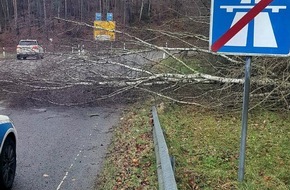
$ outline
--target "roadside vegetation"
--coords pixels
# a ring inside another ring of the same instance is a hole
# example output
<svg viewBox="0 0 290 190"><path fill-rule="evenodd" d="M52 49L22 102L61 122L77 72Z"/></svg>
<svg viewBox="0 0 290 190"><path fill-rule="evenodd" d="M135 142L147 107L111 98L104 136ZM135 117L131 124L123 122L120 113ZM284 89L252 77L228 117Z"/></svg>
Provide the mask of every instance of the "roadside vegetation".
<svg viewBox="0 0 290 190"><path fill-rule="evenodd" d="M290 143L290 130L289 125L290 119L289 114L285 113L273 112L265 110L256 110L249 113L248 130L246 164L245 182L240 185L237 181L238 163L240 140L241 118L241 113L218 113L213 111L181 106L169 106L159 117L166 133L168 146L172 155L176 157L176 178L180 189L194 189L196 188L207 189L290 189L289 179L290 163L290 153L289 149Z"/></svg>
<svg viewBox="0 0 290 190"><path fill-rule="evenodd" d="M108 151L107 158L105 162L103 172L98 177L98 181L95 190L123 190L128 189L141 190L146 189L151 190L158 189L156 165L155 162L155 157L152 132L152 126L150 122L150 106L148 105L139 104L129 108L122 118L119 126L115 128L114 135L111 146Z"/></svg>
<svg viewBox="0 0 290 190"><path fill-rule="evenodd" d="M244 190L253 189L258 190L273 189L286 190L290 189L290 140L290 130L289 126L290 120L289 112L282 108L276 107L269 109L269 105L260 103L255 99L250 100L250 108L248 123L248 130L246 154L245 179L242 183L238 182L238 167L240 147L242 100L243 84L224 88L213 83L206 84L195 84L178 88L169 92L173 97L180 96L174 92L182 92L183 98L190 97L196 102L207 106L180 104L172 101L156 100L160 122L164 131L170 154L175 158L175 175L178 188L182 190L193 189L210 189L223 190L233 189ZM126 111L120 126L116 128L115 136L106 161L103 172L100 176L98 189L158 189L157 170L155 162L155 157L152 134L152 127L149 122L151 113L152 102L137 103ZM155 72L171 70L177 70L182 73L189 72L186 68L176 65L174 59L168 59L153 68ZM215 72L212 67L189 57L189 59L182 59L191 67L198 71ZM219 101L223 106L214 107ZM215 93L212 89L216 87L219 93ZM234 92L236 96L226 95ZM160 91L167 91L166 87ZM221 99L223 93L226 97ZM224 89L228 90L222 93Z"/></svg>
<svg viewBox="0 0 290 190"><path fill-rule="evenodd" d="M1 88L1 95L8 97L13 104L41 102L62 106L79 106L97 104L101 101L113 100L119 103L123 100L131 102L138 101L149 94L168 102L159 107L159 114L166 136L170 152L176 158L176 177L179 189L290 189L289 112L290 90L290 59L275 57L252 57L251 93L245 182L237 183L237 177L241 121L241 112L244 70L244 58L239 56L216 55L208 50L209 30L210 1L201 0L193 3L187 0L163 1L100 1L98 11L104 15L111 9L117 24L116 33L116 41L111 43L95 41L92 26L95 17L96 3L90 0L84 1L85 7L80 1L72 0L64 6L58 1L26 1L22 3L15 1L3 1L0 11L0 47L5 47L8 53L14 52L18 40L32 37L39 39L52 56L44 59L42 66L22 73L23 64L4 60L0 76ZM151 103L140 103L128 108L120 124L115 130L115 135L96 189L106 190L117 189L158 189L150 116ZM148 51L163 53L162 60L150 59L146 56ZM6 74L8 70L13 70L11 76ZM82 55L80 47L86 47ZM79 53L71 53L75 48Z"/></svg>
<svg viewBox="0 0 290 190"><path fill-rule="evenodd" d="M222 113L206 109L202 109L194 106L183 106L172 104L162 104L163 106L158 108L160 123L164 130L170 154L175 157L176 163L176 179L179 189L274 189L285 190L290 189L290 153L289 149L290 143L290 130L289 126L290 120L289 114L285 112L274 112L266 110L254 110L249 113L247 145L245 179L243 183L238 183L237 179L239 150L240 146L241 112L236 112L232 113L226 112ZM133 107L124 116L120 126L116 128L115 135L103 172L100 176L101 186L95 189L158 189L156 173L155 157L152 139L152 129L149 122L150 104L144 104L142 105L138 104Z"/></svg>

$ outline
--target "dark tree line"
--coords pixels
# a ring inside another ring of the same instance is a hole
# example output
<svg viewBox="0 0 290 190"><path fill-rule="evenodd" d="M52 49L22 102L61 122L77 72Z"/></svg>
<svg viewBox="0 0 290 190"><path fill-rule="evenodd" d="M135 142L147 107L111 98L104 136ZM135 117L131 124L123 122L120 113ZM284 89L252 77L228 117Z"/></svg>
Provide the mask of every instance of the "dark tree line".
<svg viewBox="0 0 290 190"><path fill-rule="evenodd" d="M214 107L231 107L236 108L241 105L244 79L244 61L242 57L236 56L217 55L208 50L209 1L201 0L162 0L158 1L148 0L101 0L97 1L81 0L26 0L22 1L16 0L0 0L0 25L1 31L18 31L22 34L23 28L34 30L46 31L53 28L53 24L59 20L61 28L67 23L72 25L63 31L51 35L59 35L59 41L53 42L53 47L62 52L62 48L72 47L77 40L86 43L86 52L83 56L79 54L72 60L79 59L75 64L68 57L68 62L74 65L64 67L58 76L62 76L66 71L68 79L55 81L44 80L38 75L26 81L7 81L13 84L21 84L26 83L29 92L39 91L54 91L60 89L67 89L82 86L89 86L96 89L110 89L112 93L104 96L100 99L111 97L132 90L139 90L182 103L188 103L196 105L205 102L209 103ZM263 105L273 108L281 107L290 110L290 62L288 58L268 58L258 57L253 60L251 99L254 103L251 108ZM137 22L144 23L152 23L156 25L138 25L141 27L130 27L128 31L117 28L116 35L123 35L117 43L126 41L126 54L122 50L119 55L115 52L109 54L111 46L106 52L97 50L105 50L106 43L96 43L85 36L78 30L83 26L89 28L91 33L92 23L96 12L101 12L104 20L106 13L112 12L118 27L132 25ZM140 63L138 58L129 63L126 59L115 62L116 57L124 57L134 55L146 56L140 52L149 50L154 52L163 51L165 62L152 60L149 65ZM80 70L91 68L87 66L96 66L96 70L85 70L83 76L87 77L88 73L92 73L92 79L72 77L77 75ZM115 70L111 72L107 69L116 67L123 67L124 73ZM69 35L69 41L65 41L62 34ZM77 29L73 36L67 33ZM129 73L137 73L136 77ZM104 52L108 58L103 58ZM77 74L70 74L73 70ZM139 52L134 52L138 48Z"/></svg>
<svg viewBox="0 0 290 190"><path fill-rule="evenodd" d="M41 27L45 27L49 25L51 20L56 17L90 23L94 20L96 11L102 13L104 19L106 19L106 13L111 12L114 16L114 20L120 24L129 25L133 23L142 21L147 22L160 22L171 17L190 16L199 16L208 15L209 11L209 2L202 0L161 0L157 1L149 0L94 0L96 1L88 0L0 0L0 33L7 31L16 31L18 34L20 29L26 26L30 28L34 26Z"/></svg>

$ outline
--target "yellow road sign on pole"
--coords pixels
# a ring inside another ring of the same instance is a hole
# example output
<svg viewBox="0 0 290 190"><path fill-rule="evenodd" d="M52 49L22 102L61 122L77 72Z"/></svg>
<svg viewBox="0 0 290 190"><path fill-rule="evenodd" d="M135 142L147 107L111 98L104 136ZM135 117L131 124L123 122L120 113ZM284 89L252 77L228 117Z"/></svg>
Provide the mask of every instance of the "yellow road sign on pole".
<svg viewBox="0 0 290 190"><path fill-rule="evenodd" d="M115 39L115 32L114 32L116 24L115 25L115 21L94 21L94 39L100 41L114 41Z"/></svg>

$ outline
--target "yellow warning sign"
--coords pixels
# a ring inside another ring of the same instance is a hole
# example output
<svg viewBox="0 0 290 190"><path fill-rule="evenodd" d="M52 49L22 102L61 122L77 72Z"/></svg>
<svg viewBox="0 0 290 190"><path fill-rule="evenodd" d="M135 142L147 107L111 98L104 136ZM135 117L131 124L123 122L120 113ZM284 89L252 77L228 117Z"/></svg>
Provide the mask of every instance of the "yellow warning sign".
<svg viewBox="0 0 290 190"><path fill-rule="evenodd" d="M104 41L114 41L115 39L115 32L112 30L115 30L115 22L113 21L94 21L94 38L95 40Z"/></svg>

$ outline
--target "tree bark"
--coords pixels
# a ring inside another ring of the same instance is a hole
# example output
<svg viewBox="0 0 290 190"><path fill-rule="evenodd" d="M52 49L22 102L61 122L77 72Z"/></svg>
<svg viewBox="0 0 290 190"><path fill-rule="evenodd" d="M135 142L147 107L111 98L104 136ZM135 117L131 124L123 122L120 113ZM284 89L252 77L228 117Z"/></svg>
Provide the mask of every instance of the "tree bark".
<svg viewBox="0 0 290 190"><path fill-rule="evenodd" d="M139 21L141 21L143 12L144 4L144 0L141 1L140 13L139 17Z"/></svg>
<svg viewBox="0 0 290 190"><path fill-rule="evenodd" d="M14 14L14 26L16 31L16 35L19 35L18 20L18 11L17 4L17 0L13 0Z"/></svg>
<svg viewBox="0 0 290 190"><path fill-rule="evenodd" d="M80 19L82 23L83 21L83 2L84 4L83 0L80 0Z"/></svg>
<svg viewBox="0 0 290 190"><path fill-rule="evenodd" d="M28 6L28 22L27 27L28 25L28 32L30 37L31 35L31 0L27 0Z"/></svg>
<svg viewBox="0 0 290 190"><path fill-rule="evenodd" d="M65 19L69 18L67 16L68 11L67 0L64 0L64 6L65 12L64 10L65 14Z"/></svg>
<svg viewBox="0 0 290 190"><path fill-rule="evenodd" d="M5 30L6 26L6 13L4 4L2 0L0 0L1 8L0 14L1 12L0 17L1 31L1 33L3 28L3 32Z"/></svg>
<svg viewBox="0 0 290 190"><path fill-rule="evenodd" d="M46 4L46 0L43 0L43 9L44 23L44 31L46 34L46 35L48 39L48 34L47 19L47 13Z"/></svg>
<svg viewBox="0 0 290 190"><path fill-rule="evenodd" d="M99 0L99 11L102 15L103 12L102 5L102 0Z"/></svg>
<svg viewBox="0 0 290 190"><path fill-rule="evenodd" d="M6 5L7 17L7 21L9 21L10 17L9 5L8 0L6 0Z"/></svg>

